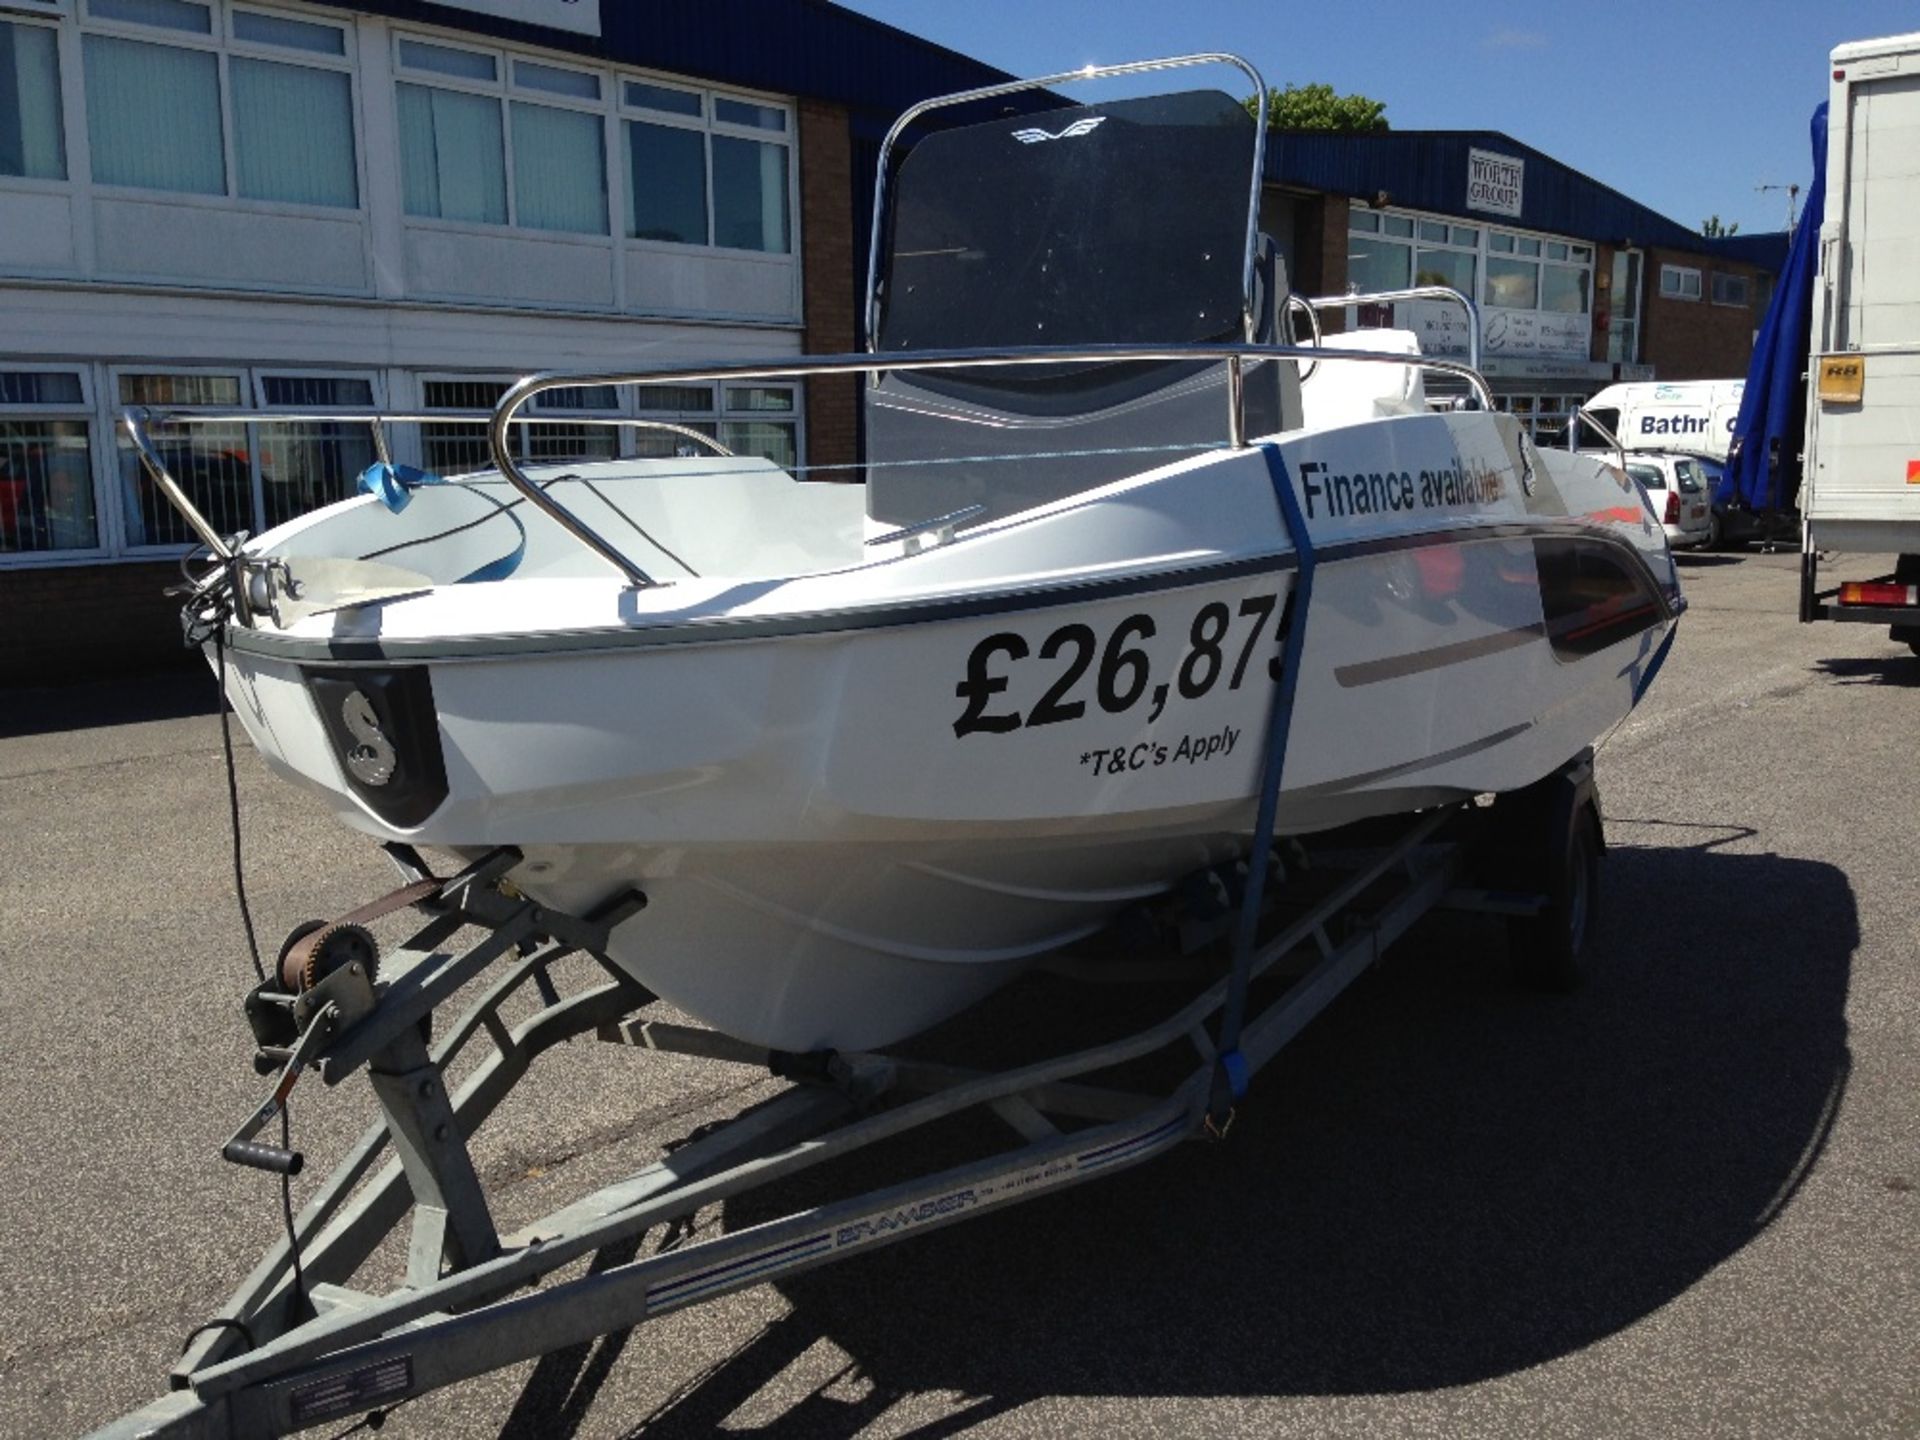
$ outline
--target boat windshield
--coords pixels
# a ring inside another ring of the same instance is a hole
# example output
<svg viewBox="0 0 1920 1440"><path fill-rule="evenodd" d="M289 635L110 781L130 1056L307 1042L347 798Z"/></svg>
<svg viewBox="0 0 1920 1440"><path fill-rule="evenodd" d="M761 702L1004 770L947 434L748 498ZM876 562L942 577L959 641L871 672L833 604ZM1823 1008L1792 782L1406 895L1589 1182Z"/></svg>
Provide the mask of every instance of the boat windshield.
<svg viewBox="0 0 1920 1440"><path fill-rule="evenodd" d="M915 146L901 167L894 203L876 348L884 352L928 348L1220 341L1241 338L1253 123L1241 103L1219 91L1199 91L1042 112L934 133Z"/></svg>

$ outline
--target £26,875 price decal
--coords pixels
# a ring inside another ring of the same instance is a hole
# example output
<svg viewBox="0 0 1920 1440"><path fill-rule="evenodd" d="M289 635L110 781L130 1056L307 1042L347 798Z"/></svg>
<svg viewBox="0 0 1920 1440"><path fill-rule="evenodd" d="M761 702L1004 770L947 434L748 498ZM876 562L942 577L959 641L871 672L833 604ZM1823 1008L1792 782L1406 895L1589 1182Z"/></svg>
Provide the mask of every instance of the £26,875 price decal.
<svg viewBox="0 0 1920 1440"><path fill-rule="evenodd" d="M1285 635L1293 597L1290 592L1283 607L1275 595L1246 596L1233 610L1222 600L1201 605L1188 627L1188 643L1175 675L1155 681L1144 642L1157 634L1155 619L1143 612L1124 617L1104 638L1086 623L1072 622L1057 627L1035 646L1019 632L1002 631L980 639L967 657L965 677L954 688L965 708L952 725L957 738L974 733L1003 733L1079 720L1087 714L1090 699L1105 713L1120 716L1144 701L1150 705L1147 722L1158 720L1174 693L1187 700L1200 700L1220 682L1237 691L1246 679L1262 638ZM1016 709L997 708L1015 666L1034 658L1061 666L1039 701L1023 715ZM1282 661L1272 653L1253 672L1277 680ZM1093 672L1090 697L1085 680Z"/></svg>

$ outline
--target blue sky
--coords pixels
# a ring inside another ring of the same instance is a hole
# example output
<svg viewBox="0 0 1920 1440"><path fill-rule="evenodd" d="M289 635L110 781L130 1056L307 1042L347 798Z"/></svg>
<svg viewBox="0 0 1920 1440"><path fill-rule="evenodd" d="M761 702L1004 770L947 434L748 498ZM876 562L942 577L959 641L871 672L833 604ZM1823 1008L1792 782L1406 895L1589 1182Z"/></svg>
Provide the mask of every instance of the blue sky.
<svg viewBox="0 0 1920 1440"><path fill-rule="evenodd" d="M1323 82L1384 101L1393 127L1500 130L1694 228L1712 213L1748 232L1785 227L1785 193L1755 191L1761 183L1806 185L1811 175L1807 120L1826 92L1829 51L1843 41L1920 30L1920 0L1751 0L1747 3L1623 0L1601 5L1345 0L1290 3L1239 0L838 0L846 6L1019 75L1055 73L1075 66L1213 49L1243 54L1274 84Z"/></svg>

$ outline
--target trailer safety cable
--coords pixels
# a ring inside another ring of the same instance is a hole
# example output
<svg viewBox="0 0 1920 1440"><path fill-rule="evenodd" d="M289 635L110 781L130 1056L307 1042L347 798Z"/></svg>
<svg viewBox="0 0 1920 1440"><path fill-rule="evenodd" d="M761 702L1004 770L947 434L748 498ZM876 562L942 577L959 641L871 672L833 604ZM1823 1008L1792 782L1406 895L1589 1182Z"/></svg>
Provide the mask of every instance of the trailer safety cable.
<svg viewBox="0 0 1920 1440"><path fill-rule="evenodd" d="M213 635L216 656L217 698L229 804L232 867L235 891L253 969L260 984L268 979L261 958L246 892L242 856L242 837L235 756L228 715L226 623L229 617L224 613L217 615ZM291 1200L291 1175L283 1170L280 1176L280 1197L294 1285L290 1312L296 1315L310 1307ZM281 1149L291 1151L290 1116L287 1100L283 1095L279 1109Z"/></svg>

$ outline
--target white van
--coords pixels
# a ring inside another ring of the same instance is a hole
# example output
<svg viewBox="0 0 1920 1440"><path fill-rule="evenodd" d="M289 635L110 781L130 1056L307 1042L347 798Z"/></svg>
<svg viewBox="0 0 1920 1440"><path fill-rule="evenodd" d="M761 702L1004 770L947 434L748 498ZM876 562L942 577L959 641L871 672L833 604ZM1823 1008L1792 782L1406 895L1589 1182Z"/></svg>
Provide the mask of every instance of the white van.
<svg viewBox="0 0 1920 1440"><path fill-rule="evenodd" d="M1657 450L1704 454L1722 461L1726 458L1744 387L1744 380L1710 380L1706 381L1620 383L1605 388L1585 403L1583 410L1617 436L1626 450ZM1595 444L1595 437L1589 431L1581 437L1581 445Z"/></svg>

